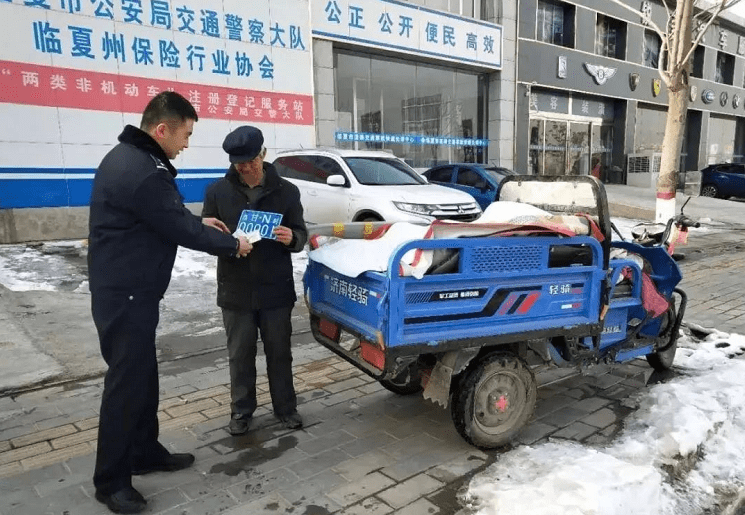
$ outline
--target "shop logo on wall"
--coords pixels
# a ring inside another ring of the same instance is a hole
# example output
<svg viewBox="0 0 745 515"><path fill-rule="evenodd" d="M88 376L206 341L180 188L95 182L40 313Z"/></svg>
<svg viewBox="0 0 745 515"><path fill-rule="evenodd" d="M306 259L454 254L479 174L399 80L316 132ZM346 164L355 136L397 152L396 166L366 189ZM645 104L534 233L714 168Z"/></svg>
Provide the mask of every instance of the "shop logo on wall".
<svg viewBox="0 0 745 515"><path fill-rule="evenodd" d="M584 63L584 66L588 73L594 78L595 82L599 85L603 85L611 78L615 75L617 69L609 67L587 63Z"/></svg>
<svg viewBox="0 0 745 515"><path fill-rule="evenodd" d="M635 91L638 86L640 82L640 75L637 73L630 73L629 76L629 86L631 90L631 91Z"/></svg>
<svg viewBox="0 0 745 515"><path fill-rule="evenodd" d="M702 93L702 101L706 104L710 104L714 101L715 95L715 93L710 89L705 89Z"/></svg>
<svg viewBox="0 0 745 515"><path fill-rule="evenodd" d="M689 89L689 97L691 102L695 101L697 97L697 88L695 85L691 85Z"/></svg>
<svg viewBox="0 0 745 515"><path fill-rule="evenodd" d="M652 84L652 88L653 96L656 96L655 97L659 95L661 91L661 79L657 78L658 79L653 79Z"/></svg>
<svg viewBox="0 0 745 515"><path fill-rule="evenodd" d="M738 94L734 94L732 98L732 104L733 108L737 109L739 107L741 98L740 97Z"/></svg>
<svg viewBox="0 0 745 515"><path fill-rule="evenodd" d="M557 77L564 80L567 76L567 60L566 56L558 56L557 69Z"/></svg>
<svg viewBox="0 0 745 515"><path fill-rule="evenodd" d="M722 92L720 95L720 104L723 108L727 103L728 99L728 96L727 92Z"/></svg>

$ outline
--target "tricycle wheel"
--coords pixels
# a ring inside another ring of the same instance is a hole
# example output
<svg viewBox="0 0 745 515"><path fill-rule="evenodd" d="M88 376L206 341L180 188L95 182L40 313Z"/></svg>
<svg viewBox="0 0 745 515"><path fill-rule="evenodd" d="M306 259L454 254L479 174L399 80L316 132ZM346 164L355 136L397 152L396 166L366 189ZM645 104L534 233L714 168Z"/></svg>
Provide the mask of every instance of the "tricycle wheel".
<svg viewBox="0 0 745 515"><path fill-rule="evenodd" d="M408 369L398 376L389 380L380 380L381 385L388 390L399 395L411 395L422 391L421 379L420 375L415 367L409 367Z"/></svg>
<svg viewBox="0 0 745 515"><path fill-rule="evenodd" d="M657 371L662 372L668 370L672 367L677 348L677 335L670 335L669 338L674 339L673 343L665 351L657 351L646 355L647 362ZM669 309L663 316L661 327L660 334L665 334L672 330L671 325L675 323L675 310Z"/></svg>
<svg viewBox="0 0 745 515"><path fill-rule="evenodd" d="M497 448L509 443L528 421L534 410L537 386L534 375L523 360L513 354L502 352L496 352L486 356L467 371L459 387L453 391L451 406L451 416L458 432L466 441L480 448Z"/></svg>

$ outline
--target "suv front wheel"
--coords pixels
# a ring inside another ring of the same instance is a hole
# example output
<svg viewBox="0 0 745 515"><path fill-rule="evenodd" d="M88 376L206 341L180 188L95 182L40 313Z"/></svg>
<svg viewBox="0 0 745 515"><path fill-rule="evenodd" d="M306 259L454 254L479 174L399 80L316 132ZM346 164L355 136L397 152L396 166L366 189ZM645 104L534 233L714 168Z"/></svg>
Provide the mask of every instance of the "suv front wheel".
<svg viewBox="0 0 745 515"><path fill-rule="evenodd" d="M363 213L359 215L353 220L356 222L375 222L384 221L383 218L376 214L372 213Z"/></svg>

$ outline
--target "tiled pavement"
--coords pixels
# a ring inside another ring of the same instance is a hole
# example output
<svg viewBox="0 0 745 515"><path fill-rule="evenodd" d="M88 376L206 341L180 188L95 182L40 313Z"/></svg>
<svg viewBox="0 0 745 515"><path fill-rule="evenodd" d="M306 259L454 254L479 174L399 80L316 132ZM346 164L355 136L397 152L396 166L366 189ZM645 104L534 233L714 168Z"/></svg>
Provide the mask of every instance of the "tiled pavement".
<svg viewBox="0 0 745 515"><path fill-rule="evenodd" d="M296 364L295 377L305 429L291 432L279 427L267 408L266 377L260 378L260 407L249 435L231 438L224 429L229 411L226 361L218 361L209 367L197 366L188 359L162 365L160 416L163 442L175 450L195 452L198 461L191 470L135 478L135 485L149 499L147 513L202 515L211 513L320 515L327 514L454 514L460 510L457 493L472 475L497 459L498 451L483 452L466 444L456 433L448 412L416 396L402 398L386 391L374 381L334 355L326 354L323 358ZM0 515L81 514L107 513L92 497L91 479L102 380L97 379L0 398ZM583 375L561 379L552 372L541 374L538 401L533 419L520 435L520 443L531 444L555 437L599 445L611 441L634 406L634 396L650 381L651 369L641 360L620 366L591 368ZM739 247L740 233L704 234L685 253L683 285L690 299L686 320L722 330L745 333L745 310L740 292L745 286L742 270L743 247Z"/></svg>
<svg viewBox="0 0 745 515"><path fill-rule="evenodd" d="M334 356L296 367L295 377L306 427L300 431L287 431L278 425L267 409L266 377L261 377L261 405L249 435L231 438L224 429L230 409L227 385L219 382L228 375L224 364L210 371L196 370L170 376L162 388L177 395L165 395L160 406L162 441L175 450L190 450L198 456L193 470L135 478L135 484L149 500L148 513L201 514L224 512L233 514L290 513L322 514L335 513L398 513L402 514L453 513L458 509L456 491L473 472L481 469L494 460L497 453L485 453L466 444L456 433L448 412L416 397L399 397L381 388L375 381ZM102 383L98 379L69 388L56 387L0 400L1 411L8 415L0 425L0 514L90 514L107 512L92 497L91 475L95 445L96 408ZM609 441L620 428L620 423L631 408L624 405L629 397L645 384L652 370L639 362L615 367L596 367L587 375L541 386L534 420L521 435L522 443L534 443L550 436L601 443ZM209 385L208 377L217 378L217 384Z"/></svg>

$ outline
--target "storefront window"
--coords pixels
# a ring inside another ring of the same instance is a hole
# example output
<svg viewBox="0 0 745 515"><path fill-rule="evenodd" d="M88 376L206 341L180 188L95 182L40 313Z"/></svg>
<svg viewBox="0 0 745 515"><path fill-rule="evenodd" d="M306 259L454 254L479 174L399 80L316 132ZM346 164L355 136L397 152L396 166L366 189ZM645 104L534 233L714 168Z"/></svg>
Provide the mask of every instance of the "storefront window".
<svg viewBox="0 0 745 515"><path fill-rule="evenodd" d="M537 19L537 29L536 40L557 45L573 48L574 44L574 32L573 28L574 22L574 7L568 4L561 2L556 2L545 0L539 0L536 13Z"/></svg>
<svg viewBox="0 0 745 515"><path fill-rule="evenodd" d="M536 175L592 175L605 182L611 170L613 150L613 124L615 109L614 101L600 97L564 93L550 90L536 89L532 94L528 152L529 166L529 173Z"/></svg>
<svg viewBox="0 0 745 515"><path fill-rule="evenodd" d="M719 83L733 85L734 65L734 56L721 52L717 52L715 75L715 81Z"/></svg>
<svg viewBox="0 0 745 515"><path fill-rule="evenodd" d="M624 45L626 28L626 23L599 14L597 14L595 52L596 54L619 59L623 59L625 55Z"/></svg>
<svg viewBox="0 0 745 515"><path fill-rule="evenodd" d="M658 68L660 50L661 46L661 42L660 38L656 33L649 30L645 30L644 38L643 57L645 66L653 68Z"/></svg>
<svg viewBox="0 0 745 515"><path fill-rule="evenodd" d="M354 149L386 149L403 158L413 167L426 168L449 162L484 162L484 147L477 145L463 145L463 138L485 139L485 116L480 106L485 105L486 88L480 86L479 74L423 64L413 64L409 61L337 51L335 55L335 90L337 130L354 134L381 135L373 141L337 141L338 147Z"/></svg>

